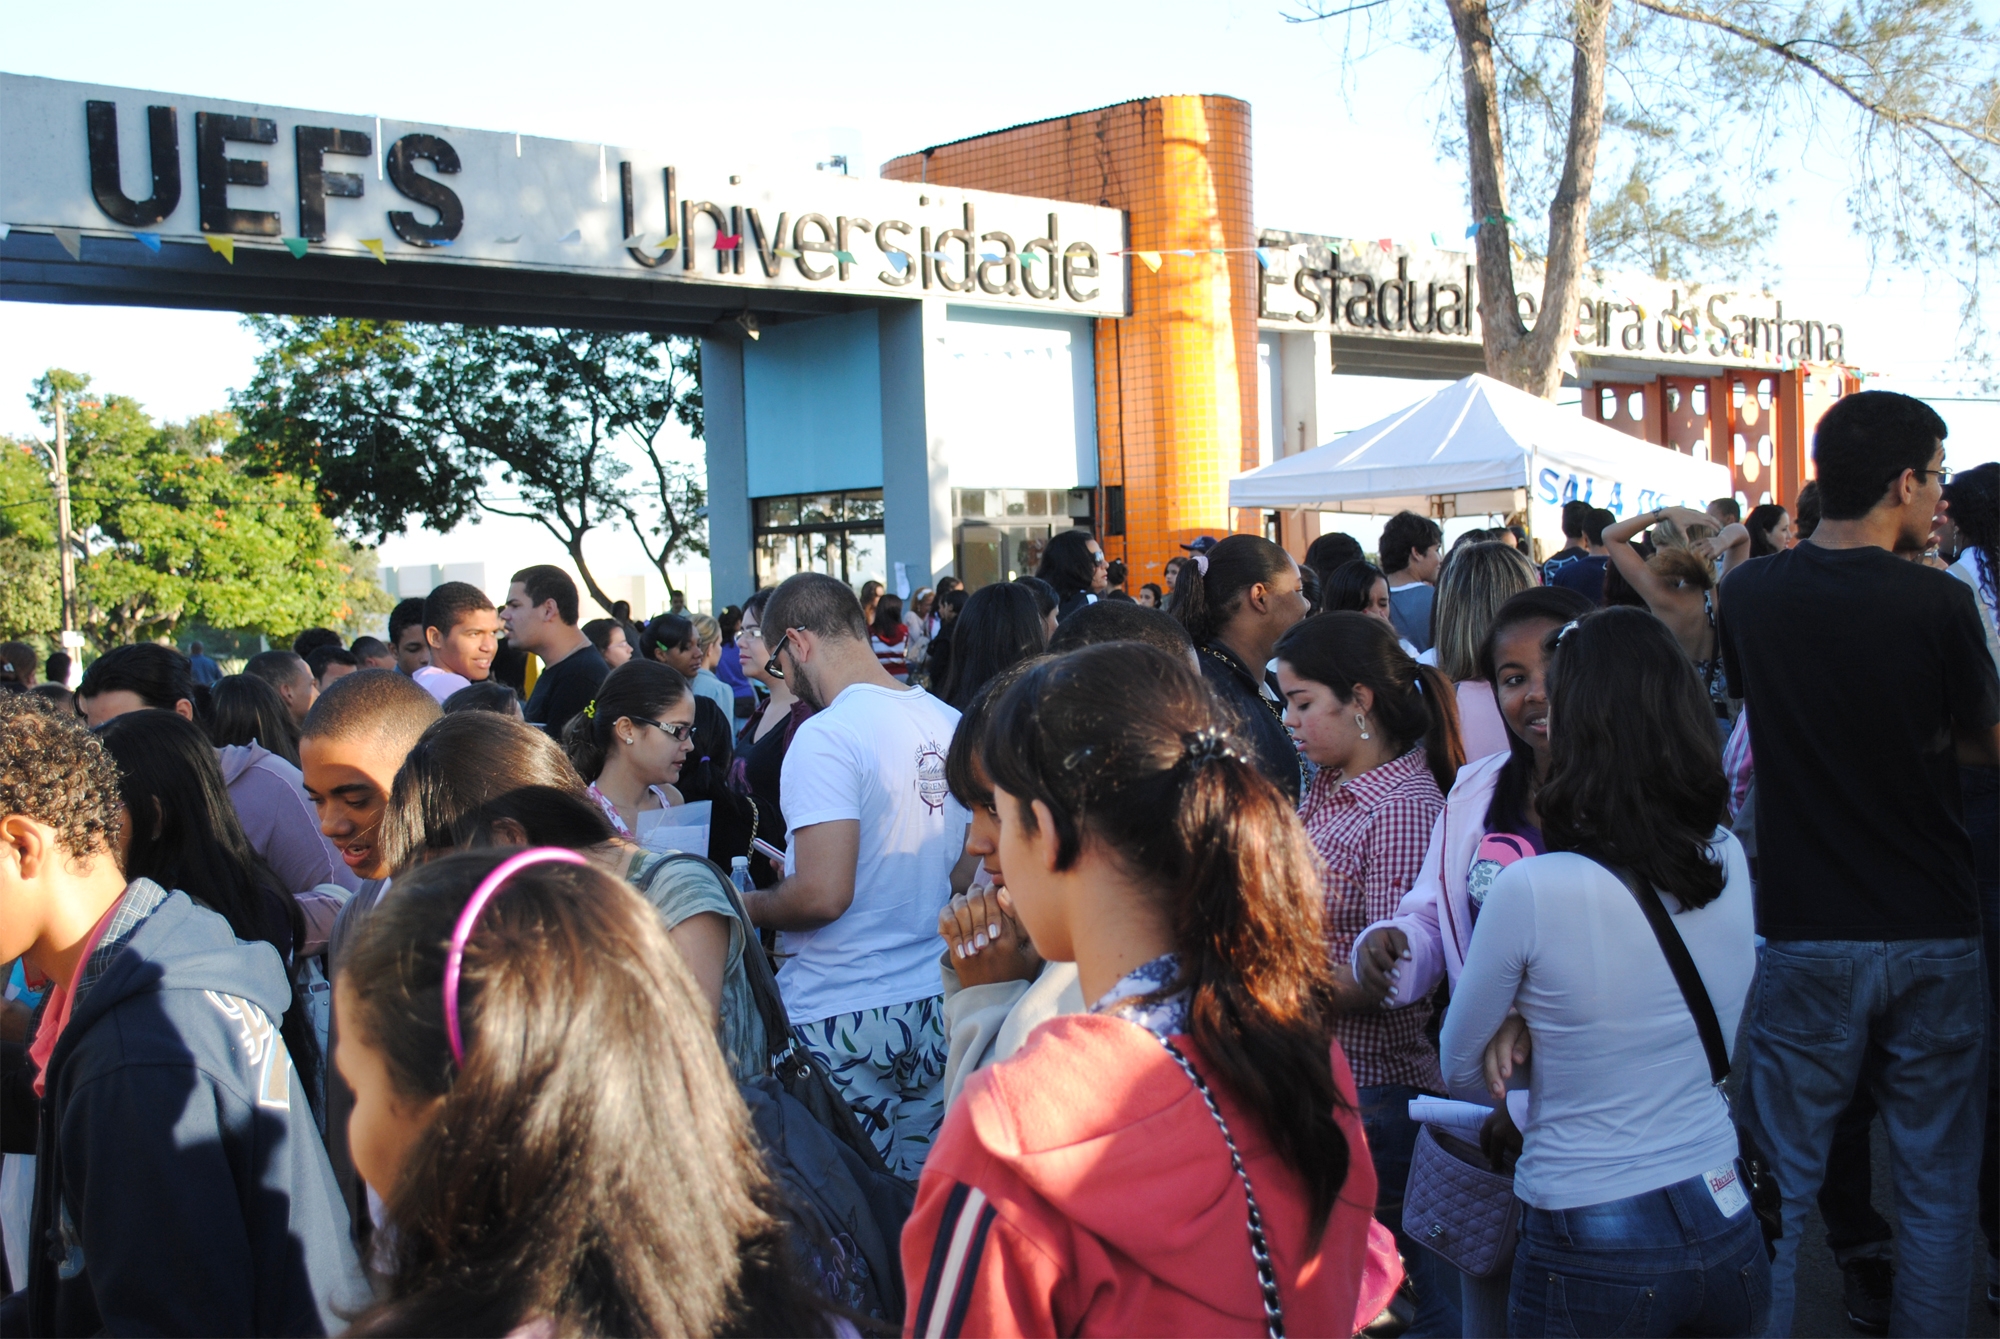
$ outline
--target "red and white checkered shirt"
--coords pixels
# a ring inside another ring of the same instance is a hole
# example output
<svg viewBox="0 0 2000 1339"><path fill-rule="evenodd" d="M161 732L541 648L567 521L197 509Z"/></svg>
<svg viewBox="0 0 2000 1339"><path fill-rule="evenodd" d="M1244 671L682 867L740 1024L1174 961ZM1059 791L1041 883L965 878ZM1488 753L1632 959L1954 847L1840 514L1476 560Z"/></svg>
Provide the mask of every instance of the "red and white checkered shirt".
<svg viewBox="0 0 2000 1339"><path fill-rule="evenodd" d="M1347 781L1331 770L1320 771L1309 788L1300 814L1306 830L1324 864L1325 926L1332 961L1346 963L1358 935L1370 924L1394 916L1402 896L1415 884L1443 799L1420 747ZM1444 1093L1437 1052L1426 1033L1435 1006L1427 1000L1401 1008L1367 1010L1340 1015L1334 1027L1359 1086L1401 1084Z"/></svg>

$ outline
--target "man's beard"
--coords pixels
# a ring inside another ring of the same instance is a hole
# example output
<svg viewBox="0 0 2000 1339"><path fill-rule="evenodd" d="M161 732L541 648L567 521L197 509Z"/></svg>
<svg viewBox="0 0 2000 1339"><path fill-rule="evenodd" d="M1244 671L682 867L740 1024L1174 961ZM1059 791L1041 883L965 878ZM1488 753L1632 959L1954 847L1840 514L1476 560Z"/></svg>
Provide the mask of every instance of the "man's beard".
<svg viewBox="0 0 2000 1339"><path fill-rule="evenodd" d="M825 704L815 685L811 681L805 666L798 664L795 659L793 670L789 678L794 695L815 712L822 710Z"/></svg>

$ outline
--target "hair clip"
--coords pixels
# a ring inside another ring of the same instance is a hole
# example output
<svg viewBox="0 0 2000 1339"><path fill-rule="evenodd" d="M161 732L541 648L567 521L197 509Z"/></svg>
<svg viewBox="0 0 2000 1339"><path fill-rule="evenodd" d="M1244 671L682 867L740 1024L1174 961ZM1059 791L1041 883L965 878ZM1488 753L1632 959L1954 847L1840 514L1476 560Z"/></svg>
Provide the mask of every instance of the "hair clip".
<svg viewBox="0 0 2000 1339"><path fill-rule="evenodd" d="M594 721L596 714L597 703L593 698L582 711L585 718Z"/></svg>
<svg viewBox="0 0 2000 1339"><path fill-rule="evenodd" d="M1562 627L1555 636L1555 644L1559 649L1575 631L1580 627L1581 619L1573 619Z"/></svg>
<svg viewBox="0 0 2000 1339"><path fill-rule="evenodd" d="M1225 760L1240 760L1241 756L1223 732L1212 726L1198 732L1183 737L1183 749L1180 761L1192 768L1197 769L1212 761Z"/></svg>

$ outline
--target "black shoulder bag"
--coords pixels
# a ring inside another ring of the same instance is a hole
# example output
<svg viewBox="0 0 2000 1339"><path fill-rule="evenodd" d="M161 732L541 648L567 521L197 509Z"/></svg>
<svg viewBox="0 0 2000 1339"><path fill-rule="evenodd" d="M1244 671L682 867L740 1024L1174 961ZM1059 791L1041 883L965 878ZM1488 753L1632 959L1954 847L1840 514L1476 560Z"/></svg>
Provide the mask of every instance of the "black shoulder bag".
<svg viewBox="0 0 2000 1339"><path fill-rule="evenodd" d="M1729 1074L1728 1052L1719 1021L1702 978L1670 915L1655 890L1644 889L1625 871L1604 865L1634 896L1653 931L1696 1024L1710 1066L1712 1082L1720 1089ZM1768 1256L1775 1257L1776 1242L1782 1235L1782 1194L1774 1173L1739 1124L1739 1153L1744 1166L1751 1207L1763 1232Z"/></svg>

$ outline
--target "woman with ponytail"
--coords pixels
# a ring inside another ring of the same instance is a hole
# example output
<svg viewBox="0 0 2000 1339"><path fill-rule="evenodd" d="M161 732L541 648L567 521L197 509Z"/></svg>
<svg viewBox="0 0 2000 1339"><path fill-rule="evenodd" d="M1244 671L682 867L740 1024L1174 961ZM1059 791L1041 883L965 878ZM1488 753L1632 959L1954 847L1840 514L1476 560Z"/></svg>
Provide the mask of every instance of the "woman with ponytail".
<svg viewBox="0 0 2000 1339"><path fill-rule="evenodd" d="M1277 677L1286 702L1286 723L1316 771L1299 814L1322 863L1325 943L1340 993L1334 1032L1354 1069L1368 1145L1382 1192L1375 1216L1396 1235L1416 1288L1418 1309L1410 1330L1416 1335L1455 1335L1459 1332L1458 1281L1451 1269L1402 1235L1402 1198L1418 1128L1406 1112L1410 1098L1445 1092L1437 1053L1429 1037L1431 1002L1389 1013L1379 1008L1381 992L1360 989L1346 961L1363 928L1392 912L1421 869L1426 842L1463 758L1453 684L1439 669L1413 661L1401 648L1390 623L1360 613L1336 611L1301 623L1279 640Z"/></svg>
<svg viewBox="0 0 2000 1339"><path fill-rule="evenodd" d="M1298 566L1282 548L1258 536L1233 534L1187 561L1173 589L1167 611L1183 624L1196 647L1203 677L1239 718L1256 766L1295 803L1301 791L1300 759L1283 724L1283 707L1266 678L1266 668L1278 639L1310 612Z"/></svg>
<svg viewBox="0 0 2000 1339"><path fill-rule="evenodd" d="M687 680L677 670L654 660L629 661L604 679L593 702L571 719L563 731L562 748L617 833L628 837L639 832L642 812L656 811L683 803L674 784L692 750L696 703Z"/></svg>
<svg viewBox="0 0 2000 1339"><path fill-rule="evenodd" d="M1365 1274L1375 1190L1347 1065L1331 1032L1337 994L1325 958L1311 849L1286 796L1252 765L1233 721L1184 661L1144 644L1095 645L1030 668L995 704L978 760L991 785L1010 900L1038 950L1049 961L1074 962L1088 1012L1043 1022L1018 1052L969 1078L928 1159L902 1245L911 1298L906 1334L1351 1334L1374 1318L1395 1284L1394 1271Z"/></svg>

